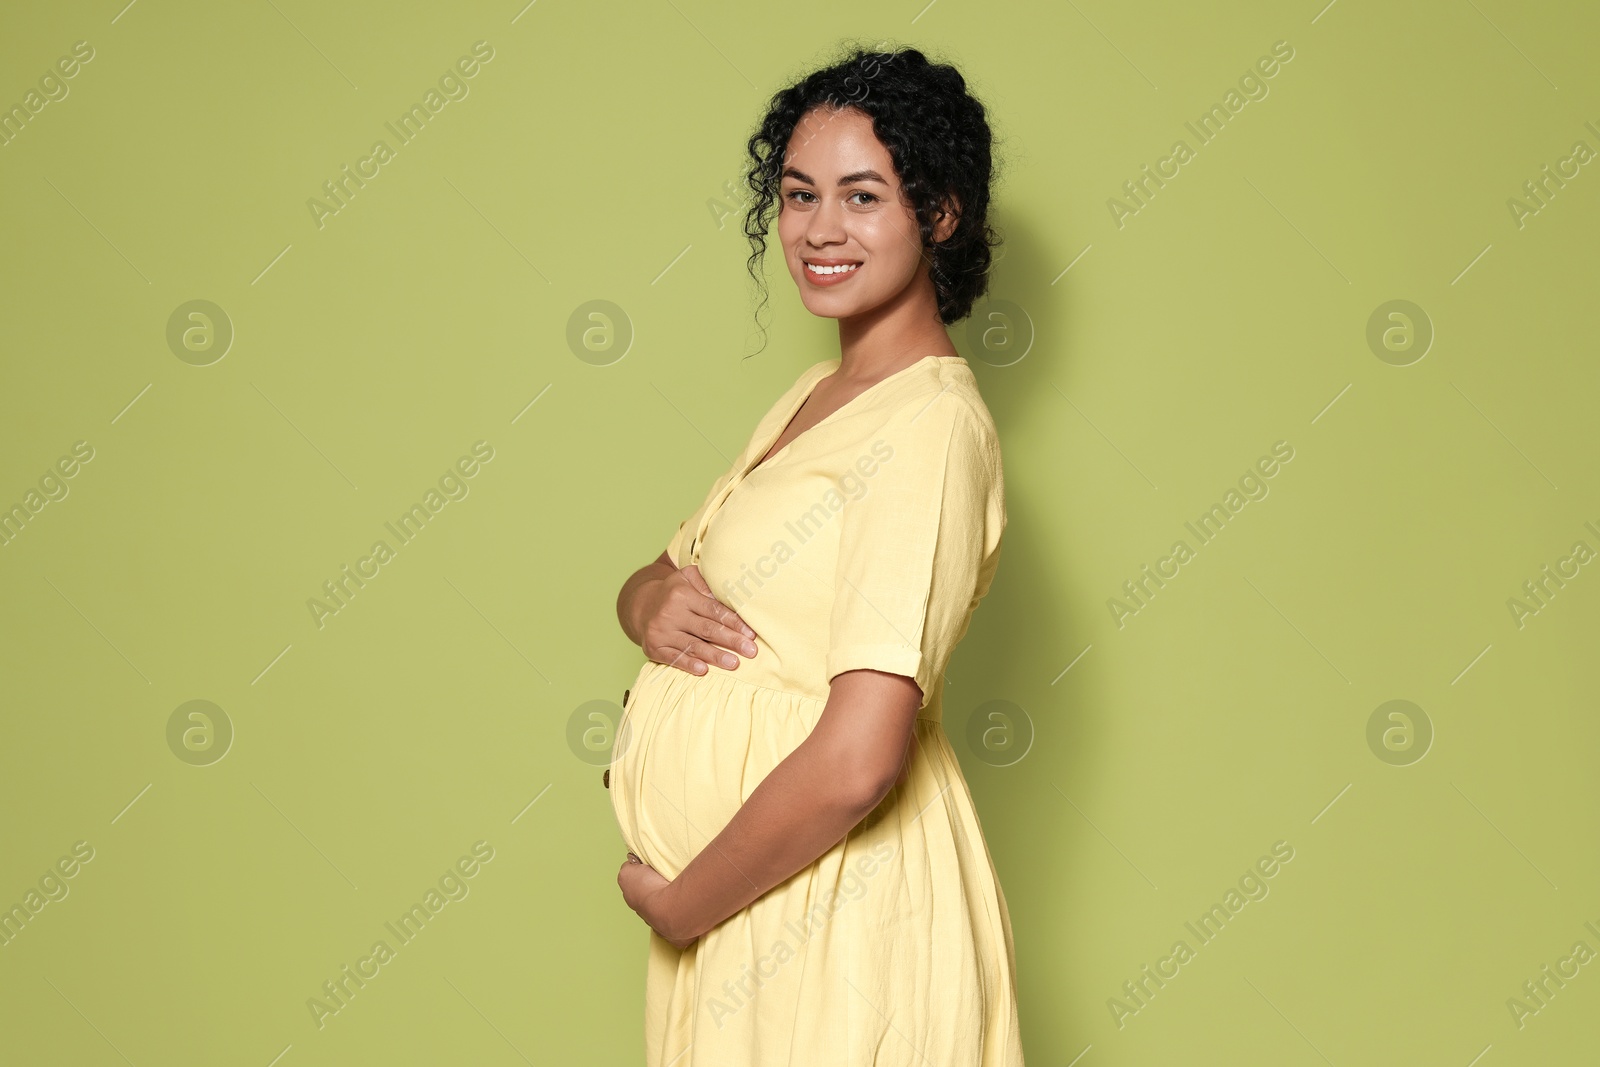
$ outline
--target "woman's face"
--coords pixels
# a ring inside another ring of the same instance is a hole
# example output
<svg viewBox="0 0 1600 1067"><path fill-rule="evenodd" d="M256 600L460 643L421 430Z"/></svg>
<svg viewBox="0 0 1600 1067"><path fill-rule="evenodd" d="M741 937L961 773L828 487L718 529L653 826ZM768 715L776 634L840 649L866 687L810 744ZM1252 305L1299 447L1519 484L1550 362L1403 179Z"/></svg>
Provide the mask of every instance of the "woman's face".
<svg viewBox="0 0 1600 1067"><path fill-rule="evenodd" d="M816 316L843 319L869 311L899 297L911 285L926 287L926 299L933 304L934 294L921 253L921 240L914 211L902 201L901 184L886 147L876 138L870 117L856 109L831 110L819 107L803 116L789 142L781 178L778 232L788 267L807 309ZM954 227L954 220L940 220L935 229L935 240L943 240ZM817 273L811 265L824 266L830 273Z"/></svg>

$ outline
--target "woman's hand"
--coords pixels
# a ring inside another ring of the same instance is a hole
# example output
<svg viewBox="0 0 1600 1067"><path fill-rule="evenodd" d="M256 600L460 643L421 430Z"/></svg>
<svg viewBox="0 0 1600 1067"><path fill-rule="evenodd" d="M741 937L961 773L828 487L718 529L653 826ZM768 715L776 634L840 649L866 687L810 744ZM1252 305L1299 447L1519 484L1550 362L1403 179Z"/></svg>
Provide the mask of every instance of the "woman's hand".
<svg viewBox="0 0 1600 1067"><path fill-rule="evenodd" d="M694 937L684 938L672 936L671 921L665 906L666 900L660 892L672 883L630 852L618 873L618 883L623 893L625 901L658 935L680 950L686 949L696 941Z"/></svg>
<svg viewBox="0 0 1600 1067"><path fill-rule="evenodd" d="M739 660L734 651L752 659L756 653L753 630L730 608L716 600L696 565L691 564L639 589L634 607L641 624L641 646L648 659L678 668L695 675L704 675L713 661L726 669L735 669Z"/></svg>

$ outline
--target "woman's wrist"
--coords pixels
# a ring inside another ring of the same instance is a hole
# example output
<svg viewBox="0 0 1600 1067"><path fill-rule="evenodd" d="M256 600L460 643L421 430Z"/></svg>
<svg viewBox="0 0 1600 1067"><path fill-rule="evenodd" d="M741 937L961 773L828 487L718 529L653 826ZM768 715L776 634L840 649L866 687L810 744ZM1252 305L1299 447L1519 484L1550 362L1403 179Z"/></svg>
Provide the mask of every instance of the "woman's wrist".
<svg viewBox="0 0 1600 1067"><path fill-rule="evenodd" d="M659 929L673 939L688 940L697 938L706 932L702 924L692 913L683 897L680 881L674 879L659 889L652 901Z"/></svg>

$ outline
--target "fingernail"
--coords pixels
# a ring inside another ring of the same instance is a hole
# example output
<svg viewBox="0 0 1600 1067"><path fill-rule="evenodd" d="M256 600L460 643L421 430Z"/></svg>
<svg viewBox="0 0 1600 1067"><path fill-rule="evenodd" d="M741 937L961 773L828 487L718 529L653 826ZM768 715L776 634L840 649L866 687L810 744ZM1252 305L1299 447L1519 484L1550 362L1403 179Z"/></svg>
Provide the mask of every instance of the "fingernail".
<svg viewBox="0 0 1600 1067"><path fill-rule="evenodd" d="M754 631L749 628L748 625L742 625L742 629L746 637L755 637Z"/></svg>
<svg viewBox="0 0 1600 1067"><path fill-rule="evenodd" d="M743 650L747 656L754 656L757 651L756 645L750 641L746 641L743 645Z"/></svg>
<svg viewBox="0 0 1600 1067"><path fill-rule="evenodd" d="M725 653L721 658L721 663L724 668L733 668L736 664L737 660L732 653Z"/></svg>

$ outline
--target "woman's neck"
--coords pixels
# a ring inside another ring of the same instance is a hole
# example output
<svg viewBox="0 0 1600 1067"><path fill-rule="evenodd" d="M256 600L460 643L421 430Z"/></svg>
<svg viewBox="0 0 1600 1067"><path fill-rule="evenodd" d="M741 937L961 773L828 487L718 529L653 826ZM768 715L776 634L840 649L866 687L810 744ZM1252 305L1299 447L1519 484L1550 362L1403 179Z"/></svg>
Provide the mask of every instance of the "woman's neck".
<svg viewBox="0 0 1600 1067"><path fill-rule="evenodd" d="M898 296L863 314L839 320L840 348L840 368L834 373L842 382L875 382L928 356L959 354L938 314L933 287L925 274Z"/></svg>

